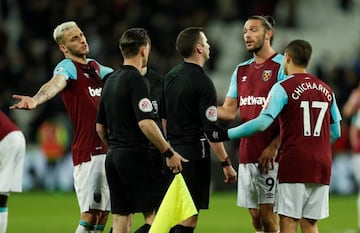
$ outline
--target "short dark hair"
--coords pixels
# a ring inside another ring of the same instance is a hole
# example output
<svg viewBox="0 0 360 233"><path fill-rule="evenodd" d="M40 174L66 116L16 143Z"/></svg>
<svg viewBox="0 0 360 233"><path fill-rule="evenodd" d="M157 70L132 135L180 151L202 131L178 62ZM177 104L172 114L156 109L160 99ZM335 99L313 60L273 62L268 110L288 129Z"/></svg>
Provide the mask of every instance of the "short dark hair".
<svg viewBox="0 0 360 233"><path fill-rule="evenodd" d="M195 45L199 42L200 34L200 32L204 32L202 27L189 27L180 32L176 40L176 48L179 53L185 58L187 58L191 56L194 52Z"/></svg>
<svg viewBox="0 0 360 233"><path fill-rule="evenodd" d="M270 44L272 44L274 36L275 28L275 23L276 25L274 18L270 16L253 15L249 17L248 20L259 20L263 23L262 24L266 31L270 30L273 31L273 35L270 40Z"/></svg>
<svg viewBox="0 0 360 233"><path fill-rule="evenodd" d="M290 42L285 49L285 52L289 54L292 58L294 64L303 67L307 67L309 63L311 57L312 51L312 47L310 43L304 40L297 39Z"/></svg>
<svg viewBox="0 0 360 233"><path fill-rule="evenodd" d="M150 38L147 32L144 28L131 28L124 32L119 41L119 46L122 53L125 58L129 58L134 56L138 54L140 47L146 45L148 42L150 45Z"/></svg>

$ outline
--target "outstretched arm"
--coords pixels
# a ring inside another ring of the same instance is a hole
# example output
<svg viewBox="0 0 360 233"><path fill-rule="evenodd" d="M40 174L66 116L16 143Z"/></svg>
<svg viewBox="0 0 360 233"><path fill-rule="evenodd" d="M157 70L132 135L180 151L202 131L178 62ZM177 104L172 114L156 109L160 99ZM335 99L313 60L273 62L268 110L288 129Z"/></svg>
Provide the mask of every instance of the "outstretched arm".
<svg viewBox="0 0 360 233"><path fill-rule="evenodd" d="M218 126L214 128L207 131L206 134L209 140L215 142L223 141L231 139L237 139L242 137L246 137L254 135L256 133L266 130L271 124L274 120L279 114L283 108L287 103L287 94L283 88L277 82L271 89L262 110L259 115L259 116L236 127L228 129L227 131Z"/></svg>
<svg viewBox="0 0 360 233"><path fill-rule="evenodd" d="M230 139L235 139L243 137L246 137L254 135L254 134L265 130L270 126L274 119L269 115L265 114L260 114L259 116L251 120L236 127L228 129L228 135Z"/></svg>
<svg viewBox="0 0 360 233"><path fill-rule="evenodd" d="M212 128L208 129L205 130L206 137L207 137L209 141L214 142L220 142L230 140L251 136L257 133L265 130L270 126L273 121L273 118L269 115L265 114L261 114L256 118L255 118L236 127L230 128L231 129L226 129L221 126L218 124L214 124Z"/></svg>
<svg viewBox="0 0 360 233"><path fill-rule="evenodd" d="M64 76L62 75L57 75L47 82L48 83L43 84L39 90L33 97L20 95L13 95L12 97L19 100L19 102L11 106L10 105L10 109L34 109L39 105L51 99L57 94L65 88L66 84L66 80Z"/></svg>

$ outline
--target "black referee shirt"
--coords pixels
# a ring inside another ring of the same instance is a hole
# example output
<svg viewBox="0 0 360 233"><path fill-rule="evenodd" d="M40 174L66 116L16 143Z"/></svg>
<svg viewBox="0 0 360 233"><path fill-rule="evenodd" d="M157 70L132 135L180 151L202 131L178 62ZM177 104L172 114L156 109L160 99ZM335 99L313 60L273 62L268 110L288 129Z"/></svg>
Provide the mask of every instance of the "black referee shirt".
<svg viewBox="0 0 360 233"><path fill-rule="evenodd" d="M148 140L142 132L138 125L138 122L144 119L154 119L153 107L150 100L149 87L148 80L143 77L135 67L126 65L122 66L111 74L106 81L103 89L98 112L97 122L106 126L109 130L109 147L111 148L141 146L148 147L149 143Z"/></svg>
<svg viewBox="0 0 360 233"><path fill-rule="evenodd" d="M192 63L182 62L169 71L164 80L163 85L163 96L161 112L161 117L167 120L167 138L172 143L185 143L197 141L204 135L202 129L207 128L217 120L216 103L216 91L213 83L200 66Z"/></svg>

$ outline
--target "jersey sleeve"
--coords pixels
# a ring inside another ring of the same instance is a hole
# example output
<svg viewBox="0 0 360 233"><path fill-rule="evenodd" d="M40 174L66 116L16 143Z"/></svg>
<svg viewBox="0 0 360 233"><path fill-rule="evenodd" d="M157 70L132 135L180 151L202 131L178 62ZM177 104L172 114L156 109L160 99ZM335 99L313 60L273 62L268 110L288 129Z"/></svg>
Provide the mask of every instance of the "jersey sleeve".
<svg viewBox="0 0 360 233"><path fill-rule="evenodd" d="M331 115L331 120L332 124L334 122L340 122L342 119L341 114L336 102L336 98L334 94L333 95L333 100L330 111Z"/></svg>
<svg viewBox="0 0 360 233"><path fill-rule="evenodd" d="M228 136L231 140L234 139L251 136L256 133L262 131L263 131L269 127L274 120L271 116L263 114L262 114L257 117L238 126L233 128L228 129Z"/></svg>
<svg viewBox="0 0 360 233"><path fill-rule="evenodd" d="M63 75L64 76L66 80L71 79L72 79L76 80L77 78L76 68L72 61L69 59L63 59L62 61L58 63L53 72L53 76L59 75Z"/></svg>
<svg viewBox="0 0 360 233"><path fill-rule="evenodd" d="M282 81L286 79L287 77L287 76L284 71L283 65L284 55L280 54L277 54L273 59L273 61L279 64L280 64L280 68L278 70L277 81Z"/></svg>
<svg viewBox="0 0 360 233"><path fill-rule="evenodd" d="M237 90L237 73L238 67L236 67L236 68L232 74L230 83L227 94L226 95L227 97L234 98L236 99L238 95Z"/></svg>
<svg viewBox="0 0 360 233"><path fill-rule="evenodd" d="M100 75L103 80L104 78L105 77L110 74L114 71L112 68L105 66L104 66L100 64L99 63L100 71Z"/></svg>

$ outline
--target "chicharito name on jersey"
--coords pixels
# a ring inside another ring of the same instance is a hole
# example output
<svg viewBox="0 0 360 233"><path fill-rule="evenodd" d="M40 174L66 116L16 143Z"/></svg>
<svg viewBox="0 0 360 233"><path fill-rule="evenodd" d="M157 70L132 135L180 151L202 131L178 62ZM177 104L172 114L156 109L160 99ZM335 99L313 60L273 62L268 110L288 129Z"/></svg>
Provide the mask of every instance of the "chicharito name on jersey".
<svg viewBox="0 0 360 233"><path fill-rule="evenodd" d="M328 101L331 101L332 99L332 95L330 91L324 86L321 84L314 83L310 82L304 82L300 84L299 84L292 93L291 96L292 98L296 100L300 98L300 97L305 91L310 90L316 90L322 92L326 97Z"/></svg>

